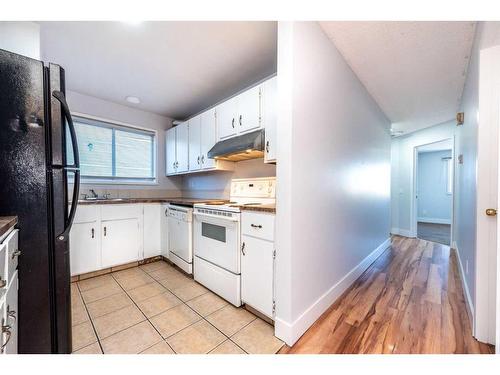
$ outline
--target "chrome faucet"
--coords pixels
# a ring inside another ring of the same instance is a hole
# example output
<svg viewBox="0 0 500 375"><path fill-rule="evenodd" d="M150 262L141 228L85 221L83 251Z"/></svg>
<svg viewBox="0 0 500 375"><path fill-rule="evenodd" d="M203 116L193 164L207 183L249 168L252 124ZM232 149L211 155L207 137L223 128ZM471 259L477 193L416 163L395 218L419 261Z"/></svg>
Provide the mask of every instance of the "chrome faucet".
<svg viewBox="0 0 500 375"><path fill-rule="evenodd" d="M98 198L98 194L92 189L90 189L89 192L91 194L91 198L97 199Z"/></svg>

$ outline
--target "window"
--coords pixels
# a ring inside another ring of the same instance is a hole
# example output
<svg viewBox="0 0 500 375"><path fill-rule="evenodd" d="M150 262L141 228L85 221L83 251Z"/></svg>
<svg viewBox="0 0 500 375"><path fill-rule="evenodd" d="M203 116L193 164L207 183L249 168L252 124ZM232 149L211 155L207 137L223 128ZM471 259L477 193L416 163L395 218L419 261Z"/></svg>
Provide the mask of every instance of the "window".
<svg viewBox="0 0 500 375"><path fill-rule="evenodd" d="M144 182L154 182L156 178L155 159L155 132L121 126L121 125L75 116L73 117L79 150L81 175L83 180L92 180L109 181L118 183L129 182L139 183ZM68 164L74 161L70 135L67 134L67 154Z"/></svg>
<svg viewBox="0 0 500 375"><path fill-rule="evenodd" d="M452 158L448 158L446 161L447 171L447 194L451 195L453 192L453 162Z"/></svg>

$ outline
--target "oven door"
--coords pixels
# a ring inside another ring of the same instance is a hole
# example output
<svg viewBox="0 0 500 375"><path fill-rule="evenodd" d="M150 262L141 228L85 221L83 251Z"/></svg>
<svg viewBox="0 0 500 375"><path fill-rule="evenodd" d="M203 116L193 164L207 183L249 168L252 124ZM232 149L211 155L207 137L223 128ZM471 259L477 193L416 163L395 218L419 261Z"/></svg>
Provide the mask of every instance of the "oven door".
<svg viewBox="0 0 500 375"><path fill-rule="evenodd" d="M195 212L194 239L194 254L199 257L230 272L236 274L240 274L240 228L239 214L233 214L233 217L220 217L216 215Z"/></svg>

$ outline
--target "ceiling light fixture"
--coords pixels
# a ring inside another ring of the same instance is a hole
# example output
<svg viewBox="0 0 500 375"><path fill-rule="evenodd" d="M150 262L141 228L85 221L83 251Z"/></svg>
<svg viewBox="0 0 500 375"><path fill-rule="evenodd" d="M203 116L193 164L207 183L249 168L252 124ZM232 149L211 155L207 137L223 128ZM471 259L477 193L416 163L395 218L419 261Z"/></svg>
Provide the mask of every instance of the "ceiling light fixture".
<svg viewBox="0 0 500 375"><path fill-rule="evenodd" d="M134 104L140 104L141 102L139 98L134 96L128 96L124 99L128 102Z"/></svg>

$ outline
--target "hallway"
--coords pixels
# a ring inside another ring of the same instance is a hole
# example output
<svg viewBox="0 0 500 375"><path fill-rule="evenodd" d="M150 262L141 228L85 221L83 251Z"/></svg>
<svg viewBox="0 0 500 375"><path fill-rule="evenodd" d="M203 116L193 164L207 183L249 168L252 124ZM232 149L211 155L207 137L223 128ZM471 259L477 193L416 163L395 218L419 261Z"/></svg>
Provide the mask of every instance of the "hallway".
<svg viewBox="0 0 500 375"><path fill-rule="evenodd" d="M385 251L340 299L326 311L323 315L299 340L292 348L285 346L280 353L388 353L400 354L409 353L494 353L493 347L478 342L472 336L455 253L447 246L423 240L394 236L392 240L392 246Z"/></svg>

